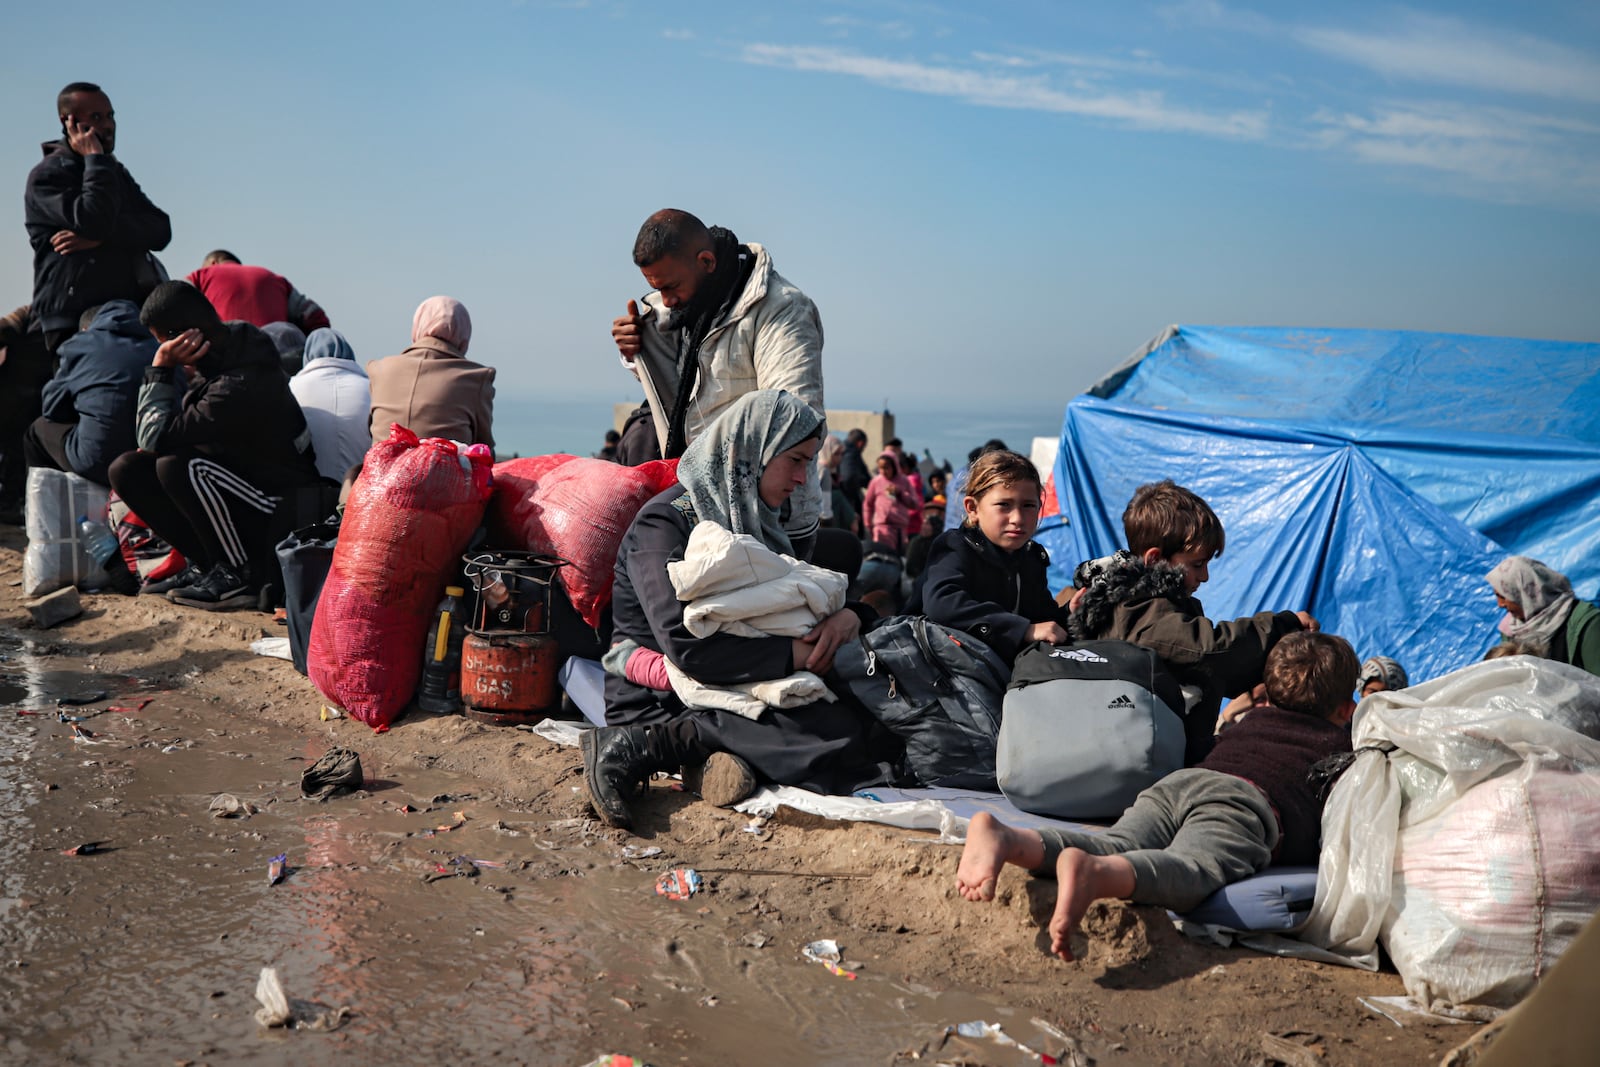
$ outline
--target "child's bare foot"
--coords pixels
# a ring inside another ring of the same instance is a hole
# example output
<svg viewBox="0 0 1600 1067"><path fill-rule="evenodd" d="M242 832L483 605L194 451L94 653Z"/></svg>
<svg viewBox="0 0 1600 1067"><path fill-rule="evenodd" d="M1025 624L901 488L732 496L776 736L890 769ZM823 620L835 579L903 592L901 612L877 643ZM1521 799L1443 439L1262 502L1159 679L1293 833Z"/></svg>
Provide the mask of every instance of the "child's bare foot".
<svg viewBox="0 0 1600 1067"><path fill-rule="evenodd" d="M1008 827L986 812L979 812L970 820L957 874L957 891L965 900L976 902L993 900L997 876L1007 862L1033 869L1043 862L1043 844L1037 832Z"/></svg>
<svg viewBox="0 0 1600 1067"><path fill-rule="evenodd" d="M1074 960L1070 946L1071 937L1092 901L1104 898L1125 898L1133 893L1135 881L1132 865L1122 856L1094 856L1074 847L1063 851L1057 861L1056 870L1059 885L1056 906L1049 925L1052 953L1067 961Z"/></svg>

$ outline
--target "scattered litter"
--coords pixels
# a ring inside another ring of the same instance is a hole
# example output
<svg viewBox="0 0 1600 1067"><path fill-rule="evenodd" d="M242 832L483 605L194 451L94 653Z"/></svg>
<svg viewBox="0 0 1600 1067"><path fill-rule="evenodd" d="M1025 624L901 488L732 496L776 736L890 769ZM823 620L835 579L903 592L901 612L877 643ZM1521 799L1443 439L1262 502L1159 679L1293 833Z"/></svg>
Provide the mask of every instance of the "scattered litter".
<svg viewBox="0 0 1600 1067"><path fill-rule="evenodd" d="M1263 1033L1260 1042L1261 1049L1271 1061L1282 1063L1290 1067L1318 1067L1325 1062L1327 1051L1320 1035L1303 1031L1288 1031L1281 1034Z"/></svg>
<svg viewBox="0 0 1600 1067"><path fill-rule="evenodd" d="M287 997L275 968L264 967L259 976L255 994L262 1006L255 1014L256 1019L262 1026L273 1027L287 1026L292 1017Z"/></svg>
<svg viewBox="0 0 1600 1067"><path fill-rule="evenodd" d="M528 728L533 732L553 743L565 747L578 747L581 734L590 727L586 724L581 727L569 721L546 719Z"/></svg>
<svg viewBox="0 0 1600 1067"><path fill-rule="evenodd" d="M758 818L748 823L740 829L745 833L760 836L766 832L765 827L765 820Z"/></svg>
<svg viewBox="0 0 1600 1067"><path fill-rule="evenodd" d="M80 723L94 716L69 716L63 712L57 712L57 720L62 723Z"/></svg>
<svg viewBox="0 0 1600 1067"><path fill-rule="evenodd" d="M324 1031L335 1031L353 1014L347 1006L329 1010L320 1005L303 1001L290 1001L274 967L263 967L254 993L262 1007L255 1012L255 1018L262 1026Z"/></svg>
<svg viewBox="0 0 1600 1067"><path fill-rule="evenodd" d="M640 847L642 846L627 845L622 850L622 857L626 860L636 860L653 858L661 855L663 851L660 847L654 846Z"/></svg>
<svg viewBox="0 0 1600 1067"><path fill-rule="evenodd" d="M1411 996L1387 996L1358 997L1358 1003L1369 1010L1384 1017L1401 1028L1409 1023L1430 1025L1492 1022L1502 1014L1504 1010L1482 1005L1468 1005L1430 1009Z"/></svg>
<svg viewBox="0 0 1600 1067"><path fill-rule="evenodd" d="M20 716L31 716L44 714L46 713L34 710L17 709L16 714Z"/></svg>
<svg viewBox="0 0 1600 1067"><path fill-rule="evenodd" d="M759 949L763 948L772 941L771 937L763 932L757 931L745 935L740 939L741 943L749 947Z"/></svg>
<svg viewBox="0 0 1600 1067"><path fill-rule="evenodd" d="M90 855L110 850L104 849L105 841L91 841L61 850L61 854L67 856L77 856Z"/></svg>
<svg viewBox="0 0 1600 1067"><path fill-rule="evenodd" d="M281 853L269 860L268 886L279 884L286 877L288 870L286 853Z"/></svg>
<svg viewBox="0 0 1600 1067"><path fill-rule="evenodd" d="M1062 1062L1054 1056L1036 1051L1005 1034L1000 1024L978 1020L946 1027L940 1048L952 1035L974 1039L986 1038L1007 1046L1014 1047L1044 1064L1053 1065Z"/></svg>
<svg viewBox="0 0 1600 1067"><path fill-rule="evenodd" d="M180 750L181 746L178 744L169 744L160 750L162 754L170 754Z"/></svg>
<svg viewBox="0 0 1600 1067"><path fill-rule="evenodd" d="M709 994L700 998L698 1002L702 1007L714 1008L719 1004L719 997L713 994Z"/></svg>
<svg viewBox="0 0 1600 1067"><path fill-rule="evenodd" d="M556 820L545 825L548 830L558 831L574 829L582 829L589 826L591 820L581 817L575 817L566 819Z"/></svg>
<svg viewBox="0 0 1600 1067"><path fill-rule="evenodd" d="M668 871L660 875L655 885L656 893L678 901L687 900L703 887L703 878L694 868L682 868Z"/></svg>
<svg viewBox="0 0 1600 1067"><path fill-rule="evenodd" d="M624 1054L605 1054L581 1067L652 1067L652 1065L643 1060Z"/></svg>
<svg viewBox="0 0 1600 1067"><path fill-rule="evenodd" d="M107 698L109 694L107 690L97 690L92 693L75 696L63 696L56 701L58 707L76 707L96 703Z"/></svg>
<svg viewBox="0 0 1600 1067"><path fill-rule="evenodd" d="M320 720L325 722L342 718L346 715L341 708L325 703L320 705Z"/></svg>
<svg viewBox="0 0 1600 1067"><path fill-rule="evenodd" d="M506 869L506 862L474 859L466 856L457 856L451 862L458 864L471 864L474 868L485 869Z"/></svg>
<svg viewBox="0 0 1600 1067"><path fill-rule="evenodd" d="M213 818L227 818L253 815L259 810L256 806L231 794L219 794L211 800L208 810Z"/></svg>
<svg viewBox="0 0 1600 1067"><path fill-rule="evenodd" d="M453 814L454 822L423 831L421 836L430 837L438 833L450 832L463 826L467 820L464 812L457 811Z"/></svg>
<svg viewBox="0 0 1600 1067"><path fill-rule="evenodd" d="M285 637L267 637L253 641L250 646L251 651L257 655L291 661L293 657L289 645L289 639Z"/></svg>
<svg viewBox="0 0 1600 1067"><path fill-rule="evenodd" d="M333 748L302 772L301 788L304 795L324 802L331 797L361 789L364 783L359 754L346 748Z"/></svg>
<svg viewBox="0 0 1600 1067"><path fill-rule="evenodd" d="M410 804L401 804L396 806L396 810L403 814L407 814L416 813L419 809Z"/></svg>
<svg viewBox="0 0 1600 1067"><path fill-rule="evenodd" d="M73 722L70 726L74 743L98 745L107 742L94 740L97 735L93 732Z"/></svg>
<svg viewBox="0 0 1600 1067"><path fill-rule="evenodd" d="M854 981L858 975L841 967L841 951L836 941L828 938L809 943L802 948L801 955L806 959L824 966L831 974Z"/></svg>

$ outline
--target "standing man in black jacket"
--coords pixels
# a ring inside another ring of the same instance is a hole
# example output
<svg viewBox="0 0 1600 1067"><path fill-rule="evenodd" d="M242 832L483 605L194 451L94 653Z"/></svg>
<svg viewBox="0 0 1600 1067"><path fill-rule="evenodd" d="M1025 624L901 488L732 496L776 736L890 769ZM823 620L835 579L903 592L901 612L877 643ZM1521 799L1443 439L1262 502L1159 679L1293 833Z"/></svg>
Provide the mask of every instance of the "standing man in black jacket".
<svg viewBox="0 0 1600 1067"><path fill-rule="evenodd" d="M97 84L74 81L57 95L62 138L42 144L44 159L29 172L25 192L25 223L34 257L34 286L27 332L7 345L7 356L0 375L0 521L11 519L13 506L21 503L24 474L20 435L41 413L40 389L54 372L56 348L77 332L82 312L118 298L140 303L159 278L151 253L165 248L172 237L169 217L148 199L115 155L116 123L110 100Z"/></svg>

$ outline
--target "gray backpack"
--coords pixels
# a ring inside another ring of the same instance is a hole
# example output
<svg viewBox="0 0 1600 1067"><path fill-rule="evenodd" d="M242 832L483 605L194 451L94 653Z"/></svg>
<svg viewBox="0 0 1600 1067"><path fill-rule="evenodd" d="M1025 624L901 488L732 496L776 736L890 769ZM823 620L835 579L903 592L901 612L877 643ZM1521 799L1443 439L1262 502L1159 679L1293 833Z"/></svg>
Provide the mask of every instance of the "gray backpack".
<svg viewBox="0 0 1600 1067"><path fill-rule="evenodd" d="M1185 704L1180 688L1154 651L1121 641L1088 641L1064 647L1038 642L1018 654L1004 701L1004 717L998 742L997 773L1000 789L1017 808L1037 814L1079 819L1120 815L1143 789L1184 765L1185 732L1180 713Z"/></svg>
<svg viewBox="0 0 1600 1067"><path fill-rule="evenodd" d="M992 790L996 787L995 754L1008 671L1003 660L980 640L917 616L892 617L837 652L828 679L905 743L904 769L922 785Z"/></svg>

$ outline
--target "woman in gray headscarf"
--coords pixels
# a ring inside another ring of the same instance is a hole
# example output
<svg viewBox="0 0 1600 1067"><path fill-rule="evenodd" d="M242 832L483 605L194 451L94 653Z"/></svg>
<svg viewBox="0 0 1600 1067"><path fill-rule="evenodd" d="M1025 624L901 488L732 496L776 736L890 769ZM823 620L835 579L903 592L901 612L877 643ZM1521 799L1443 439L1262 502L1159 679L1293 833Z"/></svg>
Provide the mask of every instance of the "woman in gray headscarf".
<svg viewBox="0 0 1600 1067"><path fill-rule="evenodd" d="M1575 596L1568 578L1537 560L1514 555L1498 563L1487 576L1498 605L1508 613L1498 625L1504 642L1514 642L1526 653L1574 665L1600 676L1600 608Z"/></svg>
<svg viewBox="0 0 1600 1067"><path fill-rule="evenodd" d="M1386 656L1373 656L1363 662L1357 680L1357 685L1361 698L1374 692L1404 689L1409 683L1406 673L1396 660Z"/></svg>
<svg viewBox="0 0 1600 1067"><path fill-rule="evenodd" d="M786 526L806 517L787 514L793 492L805 483L825 429L821 416L787 392L759 389L736 400L685 451L678 470L679 485L653 498L638 514L619 548L612 605L614 643L606 683L606 727L583 734L584 773L595 809L611 826L631 826L628 799L651 774L704 764L699 791L710 802L725 806L744 798L760 779L826 793L843 793L889 779L888 768L875 757L873 721L844 703L817 703L793 709L769 708L758 720L725 711L686 707L672 691L659 661L663 656L696 681L713 685L733 685L783 678L798 670L826 672L838 647L858 636L862 621L876 618L870 609L851 605L822 621L806 638L743 637L722 633L697 638L684 627L683 609L667 573L667 563L682 558L695 524L709 520L736 534L750 534L774 551L793 554Z"/></svg>

